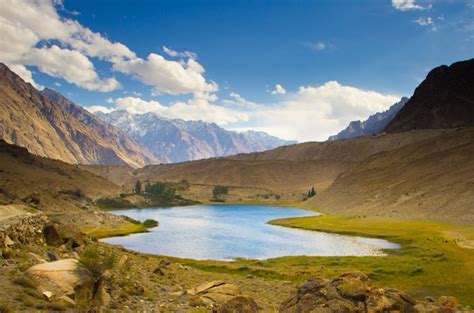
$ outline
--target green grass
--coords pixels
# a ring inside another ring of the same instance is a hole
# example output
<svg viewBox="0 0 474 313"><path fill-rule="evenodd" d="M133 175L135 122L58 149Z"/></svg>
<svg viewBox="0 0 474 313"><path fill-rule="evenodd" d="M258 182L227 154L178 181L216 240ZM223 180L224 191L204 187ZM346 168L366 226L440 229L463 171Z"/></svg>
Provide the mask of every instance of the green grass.
<svg viewBox="0 0 474 313"><path fill-rule="evenodd" d="M391 220L379 218L350 217L325 215L317 217L292 218L275 220L269 223L283 226L335 233L387 239L402 244L402 249L386 250L388 256L352 257L284 257L266 260L250 260L240 259L234 262L184 260L188 265L205 271L226 273L240 275L249 275L294 281L299 283L316 276L335 277L344 272L361 270L368 273L374 286L397 288L408 292L417 299L427 296L451 295L459 298L464 305L474 305L474 249L463 248L459 245L474 239L474 228L450 225L432 222Z"/></svg>
<svg viewBox="0 0 474 313"><path fill-rule="evenodd" d="M99 239L109 237L124 236L135 233L140 233L149 232L146 226L142 224L125 223L117 227L107 227L87 228L83 228L80 230L89 235L95 237Z"/></svg>

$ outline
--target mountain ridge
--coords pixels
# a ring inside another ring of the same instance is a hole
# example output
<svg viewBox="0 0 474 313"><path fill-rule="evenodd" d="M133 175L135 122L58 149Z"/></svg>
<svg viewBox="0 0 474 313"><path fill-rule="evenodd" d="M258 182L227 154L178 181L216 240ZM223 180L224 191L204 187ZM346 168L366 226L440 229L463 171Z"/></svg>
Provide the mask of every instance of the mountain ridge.
<svg viewBox="0 0 474 313"><path fill-rule="evenodd" d="M180 119L167 119L153 113L137 114L131 114L123 110L108 113L96 112L97 117L123 130L156 154L162 156L164 160L171 163L225 156L267 150L280 146L294 143L294 141L286 141L262 132L250 131L240 133L223 129L215 123L209 123L202 121L187 121Z"/></svg>
<svg viewBox="0 0 474 313"><path fill-rule="evenodd" d="M0 137L9 143L25 147L32 153L41 156L64 161L71 163L129 165L133 167L140 167L150 163L158 163L159 161L152 153L122 131L99 120L95 116L58 93L47 89L41 93L30 84L24 81L4 64L0 64Z"/></svg>
<svg viewBox="0 0 474 313"><path fill-rule="evenodd" d="M349 123L348 127L341 131L337 134L328 138L329 141L352 138L360 136L374 135L382 131L395 116L403 107L409 99L406 97L402 97L399 102L393 104L390 108L385 111L376 113L370 116L366 120L362 121L353 121Z"/></svg>

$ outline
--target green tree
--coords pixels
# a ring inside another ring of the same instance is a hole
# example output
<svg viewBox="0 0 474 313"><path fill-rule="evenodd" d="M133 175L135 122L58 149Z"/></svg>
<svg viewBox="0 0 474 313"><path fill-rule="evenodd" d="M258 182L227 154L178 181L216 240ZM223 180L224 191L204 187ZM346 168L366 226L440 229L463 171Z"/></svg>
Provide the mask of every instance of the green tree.
<svg viewBox="0 0 474 313"><path fill-rule="evenodd" d="M229 187L225 186L218 185L214 187L213 191L213 195L215 199L218 199L220 195L228 194L228 188Z"/></svg>
<svg viewBox="0 0 474 313"><path fill-rule="evenodd" d="M135 184L135 188L134 189L136 194L141 194L142 192L142 185L140 181L141 180L137 180Z"/></svg>

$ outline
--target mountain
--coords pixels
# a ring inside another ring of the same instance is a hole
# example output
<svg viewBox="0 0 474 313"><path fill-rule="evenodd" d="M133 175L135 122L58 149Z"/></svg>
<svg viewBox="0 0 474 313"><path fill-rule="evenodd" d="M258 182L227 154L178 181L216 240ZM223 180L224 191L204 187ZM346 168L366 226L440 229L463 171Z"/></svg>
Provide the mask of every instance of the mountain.
<svg viewBox="0 0 474 313"><path fill-rule="evenodd" d="M25 82L5 65L0 63L0 135L6 142L25 147L33 154L72 163L129 165L133 167L140 167L150 163L159 163L158 159L149 151L121 130L102 121L81 107L76 105L55 91L46 89L42 92L38 91L30 84Z"/></svg>
<svg viewBox="0 0 474 313"><path fill-rule="evenodd" d="M0 139L0 205L14 203L23 203L37 208L44 211L71 212L84 212L84 207L92 207L91 199L117 194L121 189L108 181L87 171L81 170L78 166L59 161L41 157L31 154L25 148L9 144Z"/></svg>
<svg viewBox="0 0 474 313"><path fill-rule="evenodd" d="M374 135L382 131L395 116L403 107L409 99L404 96L400 101L392 105L388 110L371 115L367 120L363 121L351 121L348 127L337 134L328 138L329 141L351 138L362 136Z"/></svg>
<svg viewBox="0 0 474 313"><path fill-rule="evenodd" d="M444 65L436 68L429 72L426 78L416 89L413 95L403 108L387 126L383 131L391 133L407 131L417 129L433 129L452 128L470 125L474 125L474 59L454 63L449 66Z"/></svg>
<svg viewBox="0 0 474 313"><path fill-rule="evenodd" d="M179 162L231 155L236 154L267 150L280 146L295 143L291 141L286 141L261 132L250 131L241 133L226 130L213 123L208 123L201 121L186 121L178 119L169 119L161 117L153 113L139 114L130 114L125 111L115 111L107 114L100 112L96 113L97 117L108 123L116 126L132 136L141 143L156 154L161 156L167 162Z"/></svg>

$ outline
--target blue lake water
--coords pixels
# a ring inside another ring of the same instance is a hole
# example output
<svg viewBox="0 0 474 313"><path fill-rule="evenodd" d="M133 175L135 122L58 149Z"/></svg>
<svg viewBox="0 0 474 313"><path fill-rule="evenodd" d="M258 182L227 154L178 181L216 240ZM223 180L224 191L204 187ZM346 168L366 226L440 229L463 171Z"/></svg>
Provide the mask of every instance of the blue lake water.
<svg viewBox="0 0 474 313"><path fill-rule="evenodd" d="M303 255L312 256L355 256L384 255L381 249L386 248L399 248L399 245L384 240L333 234L321 232L294 229L266 224L270 220L279 218L311 216L317 213L300 209L259 205L200 205L189 207L133 209L111 212L120 215L125 215L141 221L148 219L158 220L160 225L147 233L135 234L123 237L106 238L101 241L113 244L118 244L135 251L153 254L197 259L230 260L237 258L265 259L274 257Z"/></svg>

